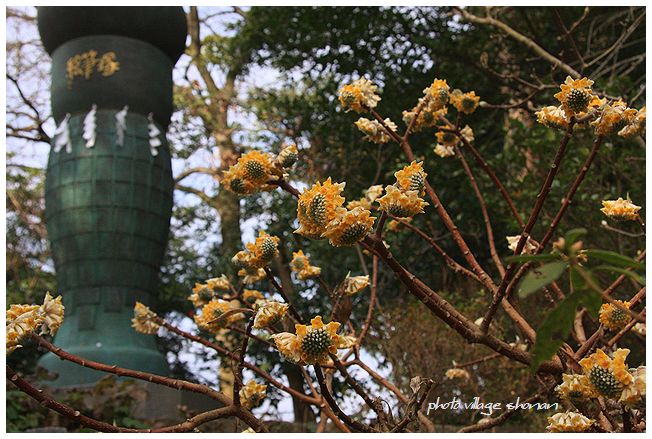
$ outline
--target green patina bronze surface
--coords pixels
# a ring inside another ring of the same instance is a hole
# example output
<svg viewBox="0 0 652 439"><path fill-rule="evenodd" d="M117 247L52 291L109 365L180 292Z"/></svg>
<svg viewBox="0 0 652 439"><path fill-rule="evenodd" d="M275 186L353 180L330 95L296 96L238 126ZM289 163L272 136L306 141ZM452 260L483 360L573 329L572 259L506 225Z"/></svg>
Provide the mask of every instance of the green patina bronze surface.
<svg viewBox="0 0 652 439"><path fill-rule="evenodd" d="M70 113L68 124L72 151L51 149L46 176L46 223L57 276L57 293L63 295L66 312L65 320L54 342L71 353L106 363L163 374L167 372L167 364L163 355L156 349L155 338L137 333L130 325L135 301L155 306L158 277L167 242L172 204L173 185L170 156L165 134L171 112L172 68L176 60L168 34L165 41L138 41L123 23L134 21L134 15L147 26L161 17L153 8L55 8L39 8L39 26L44 43L53 58L52 91L53 114L58 125ZM50 353L40 359L40 365L58 374L57 387L95 382L102 374L59 359ZM102 35L88 35L93 26L86 21L83 31L62 27L60 33L44 32L58 18L67 23L74 23L75 14L87 20L101 17ZM93 104L97 105L95 145L89 148L82 137L83 121ZM153 115L162 144L157 148L158 154L152 154L149 142L148 113ZM118 145L115 114L129 105L123 145ZM183 16L182 8L161 8L167 10L163 16ZM185 41L185 25L175 38Z"/></svg>

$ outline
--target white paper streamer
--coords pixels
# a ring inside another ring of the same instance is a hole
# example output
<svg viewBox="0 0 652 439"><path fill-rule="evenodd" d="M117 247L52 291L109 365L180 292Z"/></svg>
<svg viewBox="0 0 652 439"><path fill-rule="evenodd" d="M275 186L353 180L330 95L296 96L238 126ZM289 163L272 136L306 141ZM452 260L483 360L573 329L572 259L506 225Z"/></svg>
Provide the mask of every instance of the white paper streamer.
<svg viewBox="0 0 652 439"><path fill-rule="evenodd" d="M125 105L123 109L115 115L116 124L117 142L118 146L124 146L124 137L126 130L126 118L128 111L128 105Z"/></svg>
<svg viewBox="0 0 652 439"><path fill-rule="evenodd" d="M95 145L96 137L96 117L97 105L93 104L91 111L85 116L83 123L83 131L82 138L87 141L85 147L90 148Z"/></svg>
<svg viewBox="0 0 652 439"><path fill-rule="evenodd" d="M54 152L60 152L65 145L66 148L66 152L71 154L72 150L72 146L68 124L71 114L67 113L66 115L59 125L55 130L54 137Z"/></svg>
<svg viewBox="0 0 652 439"><path fill-rule="evenodd" d="M153 119L153 113L149 113L148 117L149 125L148 123L150 151L153 157L158 155L158 148L162 143L158 136L162 133L156 126Z"/></svg>

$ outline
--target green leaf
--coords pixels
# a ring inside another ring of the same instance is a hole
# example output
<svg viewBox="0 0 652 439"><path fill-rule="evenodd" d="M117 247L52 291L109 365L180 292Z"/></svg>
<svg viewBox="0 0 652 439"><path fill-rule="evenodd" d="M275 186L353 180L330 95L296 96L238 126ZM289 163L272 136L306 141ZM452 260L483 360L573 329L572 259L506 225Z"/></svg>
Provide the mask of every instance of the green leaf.
<svg viewBox="0 0 652 439"><path fill-rule="evenodd" d="M606 265L600 265L602 266L593 267L592 270L616 272L627 276L645 287L645 280L643 277L631 270L627 270L619 267L615 267Z"/></svg>
<svg viewBox="0 0 652 439"><path fill-rule="evenodd" d="M602 250L586 250L586 255L590 258L598 259L604 262L615 265L628 268L632 268L641 270L645 270L645 264L644 264L633 259L615 252L608 251Z"/></svg>
<svg viewBox="0 0 652 439"><path fill-rule="evenodd" d="M541 363L552 358L564 342L571 330L574 320L576 311L581 295L580 293L572 293L563 300L551 311L537 330L537 337L532 352L532 360L530 366L531 370L536 371Z"/></svg>
<svg viewBox="0 0 652 439"><path fill-rule="evenodd" d="M567 232L564 238L566 247L570 247L573 243L575 243L579 237L586 234L587 230L583 228L577 228L571 230Z"/></svg>
<svg viewBox="0 0 652 439"><path fill-rule="evenodd" d="M527 255L509 256L505 258L505 262L506 261L510 263L515 262L532 262L530 261L546 262L560 259L558 255L548 254L539 254L537 255Z"/></svg>
<svg viewBox="0 0 652 439"><path fill-rule="evenodd" d="M523 279L519 287L519 297L525 297L558 279L564 272L568 266L568 263L564 261L555 261L533 269L528 272Z"/></svg>
<svg viewBox="0 0 652 439"><path fill-rule="evenodd" d="M587 310L590 314L597 318L599 317L599 311L602 304L602 297L598 293L594 291L589 289L580 293L580 302Z"/></svg>
<svg viewBox="0 0 652 439"><path fill-rule="evenodd" d="M571 267L569 271L569 275L571 287L573 292L580 291L587 289L587 285L585 279L580 275L578 271L575 267Z"/></svg>

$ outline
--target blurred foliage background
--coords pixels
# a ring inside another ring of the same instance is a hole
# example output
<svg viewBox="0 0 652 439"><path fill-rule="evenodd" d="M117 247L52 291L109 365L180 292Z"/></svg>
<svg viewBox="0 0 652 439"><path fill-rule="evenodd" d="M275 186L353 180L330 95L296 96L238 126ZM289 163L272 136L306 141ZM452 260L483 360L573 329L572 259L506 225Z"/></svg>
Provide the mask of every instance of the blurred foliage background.
<svg viewBox="0 0 652 439"><path fill-rule="evenodd" d="M370 259L355 248L335 249L323 241L309 241L293 233L297 206L288 194L278 191L237 199L219 187L220 173L251 147L277 152L283 143L293 142L300 146L301 158L290 179L301 188L328 177L346 182L346 200L358 199L371 184L392 184L394 171L407 164L396 144L375 145L364 141L353 123L358 117L343 112L337 103L337 91L343 83L363 76L379 85L382 99L377 110L402 127L401 112L412 108L434 78L446 79L451 87L476 92L486 104L462 122L473 127L476 146L502 179L523 217L529 213L558 144L561 134L537 124L533 111L556 102L553 97L567 73L497 27L463 19L457 10L447 7L238 7L189 10L191 29L187 53L178 64L175 79L175 114L170 132L177 179L174 214L160 297L153 309L181 323L193 312L187 298L194 283L232 271L229 261L235 250L261 229L281 238L281 257L273 270L287 278L292 251L303 249L333 287L348 273L359 275L370 271ZM57 291L43 220L43 167L25 165L25 153L15 154L27 143L48 143L50 128L47 82L35 86L35 56L48 63L33 36L7 42L8 97L7 120L7 303L38 302L46 290ZM365 348L395 384L407 393L411 376L431 377L438 382L434 395L498 401L535 391L538 383L525 367L497 358L472 366L470 381L462 383L444 380L443 375L451 366L488 355L490 350L470 346L417 303L381 264L379 279L379 304ZM470 7L467 13L498 20L595 82L594 88L609 97L621 97L633 107L645 106L645 7ZM614 250L633 257L645 244L637 227L604 225L599 201L629 195L636 204L645 205L645 142L612 137L606 141L558 231L580 226L588 229L585 247ZM479 206L457 159L437 157L432 150L436 142L432 129L413 135L411 143L431 182L481 264L494 276ZM450 271L421 238L401 228L385 238L399 261L473 319L482 315L490 295ZM592 145L590 132L574 136L533 236L543 235ZM174 376L215 383L215 361L206 351L193 352L186 343L164 335L159 346L168 354ZM487 201L500 255L509 254L504 236L521 233L504 202L483 172L472 163L479 184ZM303 314L329 314L328 299L316 283L293 280L293 295ZM298 370L261 345L253 345L252 355L263 368L284 375L292 387L308 391ZM413 221L457 260L462 259L438 217L430 207ZM551 304L541 293L516 304L536 329ZM502 430L540 431L544 416L516 416ZM10 357L11 366L23 371L32 371L38 354L28 346ZM8 25L34 26L34 9L9 9ZM353 299L350 321L358 329L366 315L368 297L364 294ZM295 400L290 418L312 426L317 413ZM477 420L478 414L448 413L446 419L433 419L437 425L464 425ZM499 316L495 329L508 341L518 341L515 327ZM270 403L260 409L270 418L281 417L278 407L283 394L272 393ZM622 343L635 350L630 357L635 365L644 358L643 345L626 337ZM13 428L36 422L28 409ZM631 296L633 285L625 283L615 296ZM259 284L260 291L271 291L266 283Z"/></svg>

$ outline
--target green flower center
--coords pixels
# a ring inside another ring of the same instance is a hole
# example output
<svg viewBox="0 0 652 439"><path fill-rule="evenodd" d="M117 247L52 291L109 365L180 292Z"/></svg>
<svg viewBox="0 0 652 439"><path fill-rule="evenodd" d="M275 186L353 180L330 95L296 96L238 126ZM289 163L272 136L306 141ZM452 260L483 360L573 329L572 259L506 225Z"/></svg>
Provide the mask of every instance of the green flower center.
<svg viewBox="0 0 652 439"><path fill-rule="evenodd" d="M210 301L213 297L213 292L207 288L203 287L198 293L198 296L200 300L205 301Z"/></svg>
<svg viewBox="0 0 652 439"><path fill-rule="evenodd" d="M567 100L567 105L573 112L577 113L582 112L586 110L590 101L590 94L582 89L573 89L568 93Z"/></svg>
<svg viewBox="0 0 652 439"><path fill-rule="evenodd" d="M238 178L234 178L230 183L230 187L234 192L242 194L246 191L246 187L245 186L244 181Z"/></svg>
<svg viewBox="0 0 652 439"><path fill-rule="evenodd" d="M425 181L423 173L419 172L416 173L410 177L410 185L409 190L415 190L419 192L419 193L423 190L425 185Z"/></svg>
<svg viewBox="0 0 652 439"><path fill-rule="evenodd" d="M317 357L327 352L332 343L330 334L323 328L310 330L304 337L302 341L301 348L303 351L311 357Z"/></svg>
<svg viewBox="0 0 652 439"><path fill-rule="evenodd" d="M252 180L260 180L266 178L266 172L265 168L262 163L257 161L254 160L246 162L245 169L247 177Z"/></svg>
<svg viewBox="0 0 652 439"><path fill-rule="evenodd" d="M311 200L308 212L308 216L316 225L320 226L324 226L326 223L326 197L322 194L318 194Z"/></svg>
<svg viewBox="0 0 652 439"><path fill-rule="evenodd" d="M613 373L609 370L595 365L589 372L589 379L593 386L603 395L607 397L615 397L622 390L621 384L616 379Z"/></svg>
<svg viewBox="0 0 652 439"><path fill-rule="evenodd" d="M347 246L353 245L365 237L367 233L367 229L365 225L361 223L355 223L346 229L339 238L339 244Z"/></svg>
<svg viewBox="0 0 652 439"><path fill-rule="evenodd" d="M263 259L267 260L271 260L275 256L277 248L276 242L271 238L267 238L262 242L261 249L261 255Z"/></svg>
<svg viewBox="0 0 652 439"><path fill-rule="evenodd" d="M412 212L408 209L399 204L392 204L388 206L387 210L389 214L395 217L403 218L411 216Z"/></svg>

